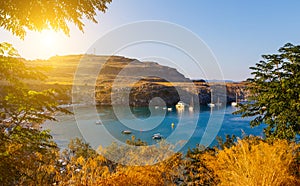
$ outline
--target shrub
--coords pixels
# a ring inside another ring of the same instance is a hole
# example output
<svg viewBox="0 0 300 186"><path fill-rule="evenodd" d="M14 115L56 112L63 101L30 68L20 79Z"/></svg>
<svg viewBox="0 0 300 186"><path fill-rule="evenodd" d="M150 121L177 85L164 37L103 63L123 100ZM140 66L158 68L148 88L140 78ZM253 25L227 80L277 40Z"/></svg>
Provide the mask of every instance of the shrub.
<svg viewBox="0 0 300 186"><path fill-rule="evenodd" d="M263 185L295 185L297 181L295 177L291 174L290 168L293 164L295 159L295 152L297 145L288 142L284 140L278 140L268 143L262 140L245 139L243 140L239 140L236 145L230 148L226 148L218 152L214 159L208 154L207 155L211 159L207 163L214 172L220 181L220 185L246 185L250 186Z"/></svg>

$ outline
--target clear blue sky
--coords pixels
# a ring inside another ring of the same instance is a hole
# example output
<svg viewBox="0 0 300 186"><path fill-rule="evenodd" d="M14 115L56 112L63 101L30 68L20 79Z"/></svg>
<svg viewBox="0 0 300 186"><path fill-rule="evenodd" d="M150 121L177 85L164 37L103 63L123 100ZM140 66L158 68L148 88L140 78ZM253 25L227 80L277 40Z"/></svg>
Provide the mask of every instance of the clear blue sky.
<svg viewBox="0 0 300 186"><path fill-rule="evenodd" d="M275 0L251 0L247 1L231 0L191 0L187 1L171 0L113 0L108 9L107 13L98 15L99 24L95 24L87 22L84 33L74 29L71 30L71 37L64 36L61 32L53 37L56 44L45 46L45 41L41 42L45 36L30 31L24 41L1 29L0 32L0 42L5 41L13 43L21 55L27 59L46 58L56 54L60 55L84 53L97 39L110 30L121 25L135 21L152 20L160 20L167 21L181 25L198 35L211 49L215 55L222 69L225 79L242 80L250 76L249 66L253 66L260 58L262 54L277 52L278 48L289 42L296 44L300 44L300 13L299 9L300 5L300 1L296 0L283 1ZM139 56L127 56L135 58Z"/></svg>

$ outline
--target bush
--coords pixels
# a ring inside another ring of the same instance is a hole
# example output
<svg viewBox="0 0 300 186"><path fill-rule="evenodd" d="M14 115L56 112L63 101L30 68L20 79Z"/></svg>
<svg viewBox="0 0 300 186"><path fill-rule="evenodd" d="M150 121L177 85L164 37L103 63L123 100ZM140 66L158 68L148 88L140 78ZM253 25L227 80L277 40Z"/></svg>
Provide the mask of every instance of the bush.
<svg viewBox="0 0 300 186"><path fill-rule="evenodd" d="M249 139L239 140L236 145L230 148L225 148L224 150L220 150L217 155L213 157L207 153L207 155L210 160L207 164L214 172L220 181L220 185L246 185L250 186L263 185L295 185L297 181L300 183L293 174L290 168L294 165L295 159L295 151L298 145L293 143L289 143L285 140L278 140L268 143L262 140L259 140L255 139Z"/></svg>

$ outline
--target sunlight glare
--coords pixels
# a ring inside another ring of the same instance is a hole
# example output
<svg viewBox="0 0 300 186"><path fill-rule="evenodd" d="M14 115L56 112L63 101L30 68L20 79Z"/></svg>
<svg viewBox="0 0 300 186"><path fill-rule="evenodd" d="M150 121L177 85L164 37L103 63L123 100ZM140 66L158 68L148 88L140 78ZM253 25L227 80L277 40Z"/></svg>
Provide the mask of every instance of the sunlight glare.
<svg viewBox="0 0 300 186"><path fill-rule="evenodd" d="M53 31L47 30L42 32L41 43L43 47L51 49L49 48L51 48L55 47L56 41L57 43L55 32Z"/></svg>

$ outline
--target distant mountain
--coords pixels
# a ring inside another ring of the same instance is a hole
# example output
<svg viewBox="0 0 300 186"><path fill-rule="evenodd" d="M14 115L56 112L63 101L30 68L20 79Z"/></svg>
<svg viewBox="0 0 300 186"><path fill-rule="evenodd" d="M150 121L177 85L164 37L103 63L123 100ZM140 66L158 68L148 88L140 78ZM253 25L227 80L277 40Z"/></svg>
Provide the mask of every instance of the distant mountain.
<svg viewBox="0 0 300 186"><path fill-rule="evenodd" d="M218 83L222 82L229 83L239 83L233 80L218 80L214 79L212 80L206 80L207 82L212 83Z"/></svg>

